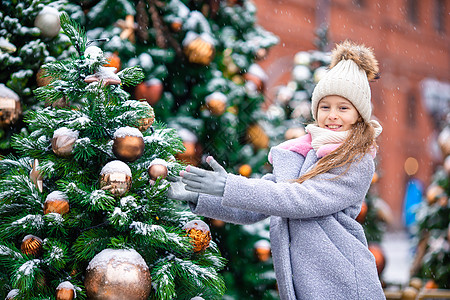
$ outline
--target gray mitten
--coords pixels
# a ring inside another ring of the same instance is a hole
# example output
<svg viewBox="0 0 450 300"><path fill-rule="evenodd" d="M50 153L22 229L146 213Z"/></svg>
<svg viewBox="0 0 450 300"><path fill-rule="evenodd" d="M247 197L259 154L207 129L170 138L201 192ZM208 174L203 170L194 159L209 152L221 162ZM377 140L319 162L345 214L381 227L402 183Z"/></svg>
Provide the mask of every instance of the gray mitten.
<svg viewBox="0 0 450 300"><path fill-rule="evenodd" d="M213 157L209 156L205 161L212 167L213 171L204 170L193 166L188 166L185 171L181 171L180 175L182 178L182 182L186 184L185 188L189 191L200 193L208 194L216 196L223 196L227 175L226 171Z"/></svg>
<svg viewBox="0 0 450 300"><path fill-rule="evenodd" d="M168 178L170 182L170 187L169 187L167 196L171 199L190 202L196 204L197 204L199 194L196 192L192 192L185 189L185 184L181 182L181 177L179 177L173 178L172 176L172 178Z"/></svg>

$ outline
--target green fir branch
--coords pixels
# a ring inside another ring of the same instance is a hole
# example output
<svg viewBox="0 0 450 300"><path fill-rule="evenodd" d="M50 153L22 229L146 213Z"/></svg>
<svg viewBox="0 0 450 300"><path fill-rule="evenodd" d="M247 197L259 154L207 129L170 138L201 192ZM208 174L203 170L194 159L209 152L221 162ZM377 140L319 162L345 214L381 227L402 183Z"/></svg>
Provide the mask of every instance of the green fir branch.
<svg viewBox="0 0 450 300"><path fill-rule="evenodd" d="M42 259L45 264L51 268L49 269L59 270L63 269L69 260L68 255L68 249L67 245L62 243L62 242L55 238L47 238L43 246L43 255Z"/></svg>
<svg viewBox="0 0 450 300"><path fill-rule="evenodd" d="M64 32L69 38L81 57L84 53L87 41L85 30L77 23L72 20L67 13L63 12L60 16L61 27Z"/></svg>
<svg viewBox="0 0 450 300"><path fill-rule="evenodd" d="M121 71L117 73L117 74L121 80L123 85L126 86L135 86L141 82L144 78L144 74L142 68L138 67L134 66L136 67L131 67L124 69Z"/></svg>
<svg viewBox="0 0 450 300"><path fill-rule="evenodd" d="M175 288L175 277L172 269L174 264L173 262L166 259L162 259L158 261L151 271L152 284L154 288L155 293L153 299L163 300L167 300L176 299L177 294Z"/></svg>
<svg viewBox="0 0 450 300"><path fill-rule="evenodd" d="M91 230L85 231L79 235L77 239L72 246L72 250L74 254L75 259L79 261L89 261L98 253L107 247L108 243L110 242L109 231L105 229L101 228L92 228Z"/></svg>

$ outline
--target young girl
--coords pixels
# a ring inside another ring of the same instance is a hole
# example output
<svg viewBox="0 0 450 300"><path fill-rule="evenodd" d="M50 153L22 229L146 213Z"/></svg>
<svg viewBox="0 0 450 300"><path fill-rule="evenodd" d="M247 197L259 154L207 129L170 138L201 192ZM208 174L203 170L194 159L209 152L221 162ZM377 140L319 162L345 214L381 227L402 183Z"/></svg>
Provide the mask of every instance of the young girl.
<svg viewBox="0 0 450 300"><path fill-rule="evenodd" d="M333 49L330 70L317 84L312 97L312 113L316 123L306 126L308 134L299 138L287 141L271 149L269 159L273 166L273 174L267 174L261 179L251 179L229 174L210 156L207 161L214 171L209 171L190 166L180 173L183 181L171 185L168 196L175 199L189 201L192 211L199 215L239 224L253 223L271 217L270 234L273 260L281 299L346 299L385 299L377 273L374 257L367 248L367 243L362 226L355 220L360 210L374 173L375 139L381 132L381 125L371 119L371 96L369 82L377 76L378 64L369 48L346 41Z"/></svg>

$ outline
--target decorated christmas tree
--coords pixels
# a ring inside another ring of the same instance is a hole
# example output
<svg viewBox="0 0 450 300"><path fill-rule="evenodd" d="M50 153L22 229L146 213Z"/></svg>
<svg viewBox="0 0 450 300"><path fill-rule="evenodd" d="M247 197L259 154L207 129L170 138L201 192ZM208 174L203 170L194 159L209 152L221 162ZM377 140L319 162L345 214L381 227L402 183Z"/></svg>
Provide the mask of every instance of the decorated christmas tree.
<svg viewBox="0 0 450 300"><path fill-rule="evenodd" d="M258 123L264 118L261 108L264 98L262 94L267 76L255 61L265 57L267 50L279 40L256 24L255 7L250 1L188 1L174 0L152 1L125 1L103 0L82 3L83 14L77 6L72 6L72 15L86 24L89 38L110 38L103 48L108 52L112 63L126 67L140 65L144 68L145 80L133 91L136 99L146 99L154 108L160 119L178 130L187 150L178 156L190 164L198 165L206 155L213 155L230 171L238 172L240 166L244 164L247 174L266 172L264 168L270 137Z"/></svg>
<svg viewBox="0 0 450 300"><path fill-rule="evenodd" d="M37 86L46 84L45 80L40 78L38 74L42 74L41 66L45 63L57 59L64 59L69 57L73 48L69 49L70 43L66 36L60 35L59 12L62 2L46 0L6 0L1 2L0 17L0 154L6 155L11 152L11 136L24 128L22 117L28 110L43 107L44 103L37 102L31 93Z"/></svg>
<svg viewBox="0 0 450 300"><path fill-rule="evenodd" d="M139 67L126 68L115 74L115 68L103 67L106 62L102 50L88 41L84 31L64 13L60 18L63 31L69 37L77 52L70 60L49 62L43 68L50 81L49 85L36 89L36 96L55 105L31 112L26 117L30 134L14 135L13 144L21 158L9 156L0 160L0 297L8 299L166 299L221 299L225 289L224 282L218 272L225 264L211 236L208 225L174 201L166 198L168 182L165 178L177 173L182 168L173 156L184 150L175 130L154 122L155 115L148 103L129 99L129 95L122 87L132 86L142 81L143 73Z"/></svg>

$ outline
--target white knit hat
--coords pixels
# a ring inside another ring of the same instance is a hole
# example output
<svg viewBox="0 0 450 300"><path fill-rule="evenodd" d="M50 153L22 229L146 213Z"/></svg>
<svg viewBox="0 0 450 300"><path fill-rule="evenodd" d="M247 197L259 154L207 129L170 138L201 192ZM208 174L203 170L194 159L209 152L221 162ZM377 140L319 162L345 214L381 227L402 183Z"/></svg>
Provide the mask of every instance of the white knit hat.
<svg viewBox="0 0 450 300"><path fill-rule="evenodd" d="M371 103L371 92L369 84L369 80L377 78L378 72L378 63L373 54L372 49L368 48L363 45L359 45L346 41L341 44L336 45L336 48L332 52L332 60L330 65L330 69L322 78L316 86L312 95L312 104L311 106L313 118L317 119L317 108L320 100L326 96L332 95L336 95L344 97L352 103L358 111L365 122L369 122L371 117L372 110Z"/></svg>

